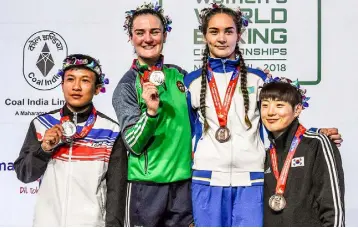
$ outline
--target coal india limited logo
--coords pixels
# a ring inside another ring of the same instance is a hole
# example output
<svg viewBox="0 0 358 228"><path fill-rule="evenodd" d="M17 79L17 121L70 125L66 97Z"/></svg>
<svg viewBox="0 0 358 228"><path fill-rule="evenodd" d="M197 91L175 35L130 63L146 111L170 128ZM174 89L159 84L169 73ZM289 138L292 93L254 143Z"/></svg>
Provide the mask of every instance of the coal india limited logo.
<svg viewBox="0 0 358 228"><path fill-rule="evenodd" d="M27 40L24 46L23 53L23 73L25 78L29 85L36 89L41 90L50 90L56 87L61 84L61 77L57 75L58 70L61 68L63 59L67 56L68 52L67 45L65 41L58 33L48 30L44 30L35 33Z"/></svg>

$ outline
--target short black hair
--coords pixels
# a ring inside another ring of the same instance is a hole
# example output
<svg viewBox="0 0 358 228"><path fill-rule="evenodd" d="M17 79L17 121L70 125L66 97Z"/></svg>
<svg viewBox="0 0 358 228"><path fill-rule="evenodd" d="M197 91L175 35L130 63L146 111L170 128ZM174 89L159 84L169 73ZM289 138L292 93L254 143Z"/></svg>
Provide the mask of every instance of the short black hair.
<svg viewBox="0 0 358 228"><path fill-rule="evenodd" d="M302 96L298 89L291 85L291 84L283 82L272 82L270 83L264 84L264 85L261 90L259 97L260 101L267 99L277 100L287 102L294 108L297 105L302 103Z"/></svg>

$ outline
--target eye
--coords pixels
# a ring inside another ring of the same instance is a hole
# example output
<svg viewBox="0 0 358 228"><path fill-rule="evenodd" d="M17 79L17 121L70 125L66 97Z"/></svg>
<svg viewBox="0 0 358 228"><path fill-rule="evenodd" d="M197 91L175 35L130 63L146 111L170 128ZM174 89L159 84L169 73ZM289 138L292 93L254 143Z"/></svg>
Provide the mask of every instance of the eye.
<svg viewBox="0 0 358 228"><path fill-rule="evenodd" d="M156 35L160 34L161 31L157 30L156 30L151 33L154 35Z"/></svg>
<svg viewBox="0 0 358 228"><path fill-rule="evenodd" d="M67 76L66 81L73 81L74 79L70 77L68 77Z"/></svg>
<svg viewBox="0 0 358 228"><path fill-rule="evenodd" d="M285 106L284 104L280 103L279 104L278 102L277 107L281 108Z"/></svg>
<svg viewBox="0 0 358 228"><path fill-rule="evenodd" d="M227 29L226 34L233 34L233 31L232 30L228 30Z"/></svg>
<svg viewBox="0 0 358 228"><path fill-rule="evenodd" d="M219 34L218 33L218 31L214 30L211 30L209 33L213 35Z"/></svg>
<svg viewBox="0 0 358 228"><path fill-rule="evenodd" d="M136 31L135 34L138 36L142 36L144 33L140 31Z"/></svg>

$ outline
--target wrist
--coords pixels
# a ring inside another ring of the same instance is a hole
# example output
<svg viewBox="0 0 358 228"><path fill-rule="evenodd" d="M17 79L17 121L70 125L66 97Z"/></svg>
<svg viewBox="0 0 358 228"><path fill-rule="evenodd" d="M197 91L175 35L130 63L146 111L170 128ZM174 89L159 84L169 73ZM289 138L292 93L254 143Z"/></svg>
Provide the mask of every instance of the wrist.
<svg viewBox="0 0 358 228"><path fill-rule="evenodd" d="M147 116L152 118L156 118L157 117L157 113L158 112L154 111L147 110L146 113Z"/></svg>
<svg viewBox="0 0 358 228"><path fill-rule="evenodd" d="M50 148L50 149L43 146L43 144L41 144L41 148L44 152L49 153L53 152L53 148Z"/></svg>
<svg viewBox="0 0 358 228"><path fill-rule="evenodd" d="M149 117L156 117L157 115L157 110L147 109L147 112L146 112Z"/></svg>

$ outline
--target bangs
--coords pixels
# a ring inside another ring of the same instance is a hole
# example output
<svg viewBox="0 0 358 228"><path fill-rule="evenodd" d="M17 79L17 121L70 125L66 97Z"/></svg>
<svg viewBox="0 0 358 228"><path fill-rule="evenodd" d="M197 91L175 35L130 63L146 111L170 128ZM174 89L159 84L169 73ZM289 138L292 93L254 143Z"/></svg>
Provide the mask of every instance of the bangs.
<svg viewBox="0 0 358 228"><path fill-rule="evenodd" d="M298 104L301 103L302 98L301 95L297 89L291 85L287 83L279 82L275 82L273 83L269 83L263 86L262 90L261 90L259 98L260 98L260 101L271 99L274 100L282 101L290 103L292 107L294 107Z"/></svg>

